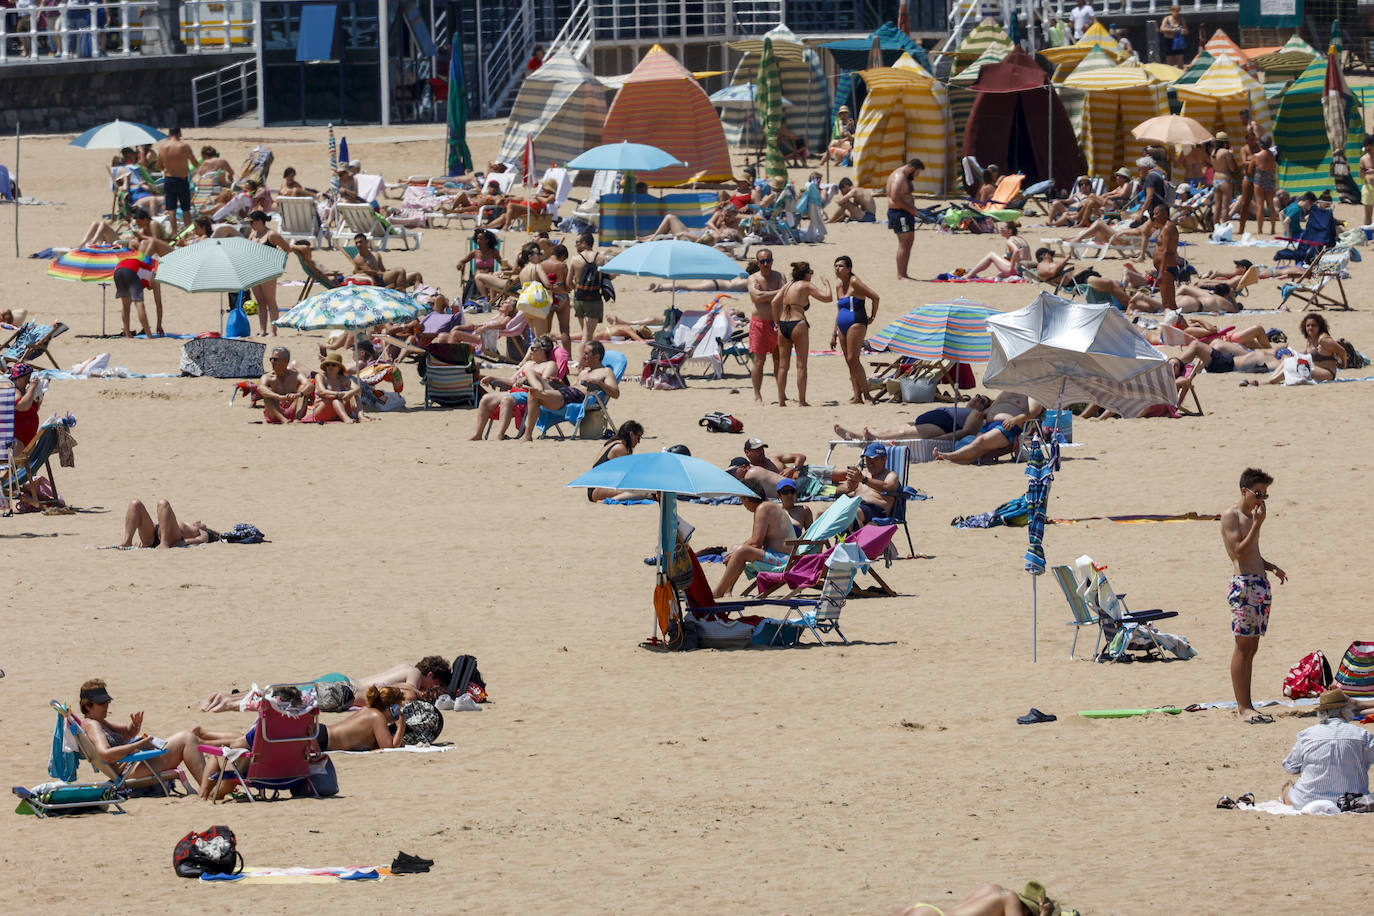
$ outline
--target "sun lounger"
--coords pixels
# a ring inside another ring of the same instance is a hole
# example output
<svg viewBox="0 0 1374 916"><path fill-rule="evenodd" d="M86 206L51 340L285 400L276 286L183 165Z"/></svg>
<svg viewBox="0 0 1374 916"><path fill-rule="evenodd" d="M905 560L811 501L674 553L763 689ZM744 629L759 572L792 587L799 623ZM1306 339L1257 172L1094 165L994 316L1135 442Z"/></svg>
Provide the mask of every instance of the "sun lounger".
<svg viewBox="0 0 1374 916"><path fill-rule="evenodd" d="M46 355L56 368L62 368L48 349L54 339L70 329L64 323L57 322L50 326L33 322L24 322L0 347L0 369L7 369L11 365L18 362L33 363Z"/></svg>
<svg viewBox="0 0 1374 916"><path fill-rule="evenodd" d="M318 208L314 199L306 197L277 197L276 202L277 210L281 218L279 232L289 244L300 240L309 241L314 248L332 247L329 234L321 223Z"/></svg>
<svg viewBox="0 0 1374 916"><path fill-rule="evenodd" d="M568 404L556 412L542 406L535 422L541 438L547 438L549 432L566 423L572 428L574 438L603 438L608 430L613 436L615 428L608 411L609 396L604 392L593 389L582 403ZM626 355L616 350L606 350L603 364L611 369L618 383L623 377L629 364ZM583 424L593 413L599 413L603 422L593 435L583 431ZM556 434L563 439L561 433Z"/></svg>
<svg viewBox="0 0 1374 916"><path fill-rule="evenodd" d="M380 247L383 251L387 250L389 241L394 238L399 238L406 250L420 248L421 235L410 231L404 227L393 225L379 216L369 204L351 204L345 203L339 205L337 209L341 224L332 237L335 242L351 241L356 234L361 234L380 241Z"/></svg>
<svg viewBox="0 0 1374 916"><path fill-rule="evenodd" d="M186 774L179 768L154 771L149 762L163 755L163 750L153 749L136 752L121 758L122 771L100 757L93 743L81 724L80 717L61 701L51 700L50 705L62 719L64 726L75 740L80 754L95 770L109 781L116 795L127 797L134 793L149 790L166 797L176 794L189 795L190 789Z"/></svg>
<svg viewBox="0 0 1374 916"><path fill-rule="evenodd" d="M1343 283L1342 277L1347 274L1351 256L1351 249L1333 249L1323 253L1308 263L1305 273L1294 282L1282 284L1280 309L1285 307L1290 298L1303 302L1303 310L1314 309L1323 310L1329 307L1339 310L1351 310ZM1335 293L1331 293L1331 286L1334 282Z"/></svg>

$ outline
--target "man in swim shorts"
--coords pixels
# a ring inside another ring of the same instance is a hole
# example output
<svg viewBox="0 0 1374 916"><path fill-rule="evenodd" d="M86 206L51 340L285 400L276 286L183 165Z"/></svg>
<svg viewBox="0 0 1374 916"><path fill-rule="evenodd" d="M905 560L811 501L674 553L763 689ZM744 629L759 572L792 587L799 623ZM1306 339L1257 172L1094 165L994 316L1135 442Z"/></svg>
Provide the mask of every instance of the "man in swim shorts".
<svg viewBox="0 0 1374 916"><path fill-rule="evenodd" d="M774 255L770 249L760 249L755 257L760 269L749 278L748 292L755 309L749 321L749 351L751 355L751 377L756 404L763 404L761 389L765 360L770 354L773 359L773 369L775 376L778 369L778 346L779 338L772 303L775 294L783 285L783 276L773 269Z"/></svg>
<svg viewBox="0 0 1374 916"><path fill-rule="evenodd" d="M887 448L879 442L870 442L865 448L859 465L848 470L847 474L838 475L837 488L840 493L857 496L860 500L859 523L866 524L873 519L890 517L900 485L898 475L887 467Z"/></svg>
<svg viewBox="0 0 1374 916"><path fill-rule="evenodd" d="M725 555L725 571L712 593L718 599L728 595L744 569L746 563L752 561L762 562L781 567L786 564L789 553L786 543L793 535L792 520L780 503L767 499L763 488L751 479L742 482L755 495L742 497L742 504L753 516L751 535L745 542L733 546Z"/></svg>
<svg viewBox="0 0 1374 916"><path fill-rule="evenodd" d="M1282 584L1286 582L1286 573L1279 567L1263 558L1259 545L1261 529L1267 515L1267 503L1272 477L1258 468L1246 468L1240 476L1240 499L1223 513L1221 523L1224 546L1233 564L1233 571L1227 597L1232 613L1232 630L1235 642L1230 671L1239 720L1252 724L1273 723L1273 717L1259 713L1254 709L1251 694L1253 661L1261 638L1266 633L1272 599L1271 589L1267 573L1273 571Z"/></svg>
<svg viewBox="0 0 1374 916"><path fill-rule="evenodd" d="M1153 262L1155 266L1159 292L1163 308L1167 310L1176 308L1175 288L1180 276L1178 257L1179 232L1177 224L1171 219L1168 206L1160 201L1151 212L1151 229L1157 232L1155 251ZM1142 258L1148 249L1149 228L1142 235Z"/></svg>
<svg viewBox="0 0 1374 916"><path fill-rule="evenodd" d="M909 262L917 221L917 210L913 196L913 180L925 169L922 160L914 158L892 172L887 181L886 190L888 202L887 225L897 235L898 243L896 261L898 278L902 280L915 280L908 275Z"/></svg>

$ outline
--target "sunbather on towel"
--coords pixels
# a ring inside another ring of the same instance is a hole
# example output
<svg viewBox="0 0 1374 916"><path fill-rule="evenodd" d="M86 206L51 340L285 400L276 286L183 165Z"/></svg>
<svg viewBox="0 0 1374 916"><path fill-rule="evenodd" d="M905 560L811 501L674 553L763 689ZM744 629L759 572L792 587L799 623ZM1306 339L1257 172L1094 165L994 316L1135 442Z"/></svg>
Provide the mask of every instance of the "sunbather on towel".
<svg viewBox="0 0 1374 916"><path fill-rule="evenodd" d="M159 499L156 508L156 522L140 499L131 502L127 510L124 525L124 539L119 546L127 548L134 546L145 548L169 548L214 543L220 539L219 533L209 528L200 520L188 524L179 522L168 501Z"/></svg>
<svg viewBox="0 0 1374 916"><path fill-rule="evenodd" d="M103 679L95 678L82 683L79 694L79 706L82 717L81 726L90 739L98 756L122 774L128 765L120 761L131 754L156 748L165 750L160 756L135 764L134 776L151 775L182 766L199 786L205 769L205 756L197 749L195 736L189 731L178 732L164 741L148 735L143 731L143 711L134 712L127 723L115 723L108 718L112 698Z"/></svg>
<svg viewBox="0 0 1374 916"><path fill-rule="evenodd" d="M857 496L861 502L858 517L860 526L875 518L890 517L900 485L898 475L886 466L887 450L881 443L872 442L864 449L860 464L836 475L837 490L840 494Z"/></svg>
<svg viewBox="0 0 1374 916"><path fill-rule="evenodd" d="M955 903L937 905L926 903L915 903L896 912L892 916L1053 916L1060 913L1071 913L1049 898L1043 886L1038 882L1029 882L1019 894L991 883L979 888Z"/></svg>
<svg viewBox="0 0 1374 916"><path fill-rule="evenodd" d="M339 674L331 674L314 681L322 711L331 712L363 705L367 689L374 686L393 688L400 691L405 700L425 699L438 696L440 691L447 689L452 677L452 667L442 656L430 655L413 664L400 663L378 674L354 678ZM235 689L227 692L213 692L200 706L201 711L212 713L238 711L246 694ZM335 685L347 688L346 694L334 689Z"/></svg>
<svg viewBox="0 0 1374 916"><path fill-rule="evenodd" d="M999 278L1016 277L1019 273L1019 265L1024 261L1028 261L1031 253L1029 243L1018 235L1018 226L1015 221L999 223L999 233L1005 241L1006 249L1005 256L992 252L988 253L972 268L964 275L968 279L973 279L989 267L996 267Z"/></svg>
<svg viewBox="0 0 1374 916"><path fill-rule="evenodd" d="M1222 283L1211 289L1189 284L1180 285L1175 292L1175 303L1178 310L1184 313L1203 311L1221 313L1229 313L1238 311L1239 307L1234 298L1235 294L1228 284ZM1136 312L1160 312L1165 310L1166 306L1162 298L1153 297L1141 292L1131 297L1128 310Z"/></svg>
<svg viewBox="0 0 1374 916"><path fill-rule="evenodd" d="M1163 323L1171 325L1192 339L1208 342L1215 340L1224 340L1235 343L1252 350L1269 349L1273 346L1265 328L1258 324L1239 329L1231 328L1223 331L1214 324L1203 319L1172 310L1164 313ZM1164 345L1163 336L1160 329L1150 329L1143 332L1148 342L1156 346Z"/></svg>
<svg viewBox="0 0 1374 916"><path fill-rule="evenodd" d="M1209 343L1196 340L1183 348L1180 358L1186 363L1199 358L1207 372L1215 374L1235 371L1260 373L1271 371L1276 368L1277 350L1253 351L1239 344L1223 340L1214 340Z"/></svg>
<svg viewBox="0 0 1374 916"><path fill-rule="evenodd" d="M961 464L970 464L985 458L994 458L1013 451L1025 423L1042 415L1045 407L1033 398L1006 391L1000 393L985 413L986 420L978 435L971 441L952 451L934 451L934 458L939 461L950 461Z"/></svg>
<svg viewBox="0 0 1374 916"><path fill-rule="evenodd" d="M788 555L786 543L793 535L792 519L779 503L767 499L763 488L753 481L745 479L744 483L755 495L741 497L742 504L753 517L751 534L745 542L735 545L726 553L724 574L712 592L717 599L727 596L744 570L746 562L760 561L779 566L786 563Z"/></svg>
<svg viewBox="0 0 1374 916"><path fill-rule="evenodd" d="M933 408L917 416L912 424L876 429L865 427L858 433L837 425L833 429L840 438L854 441L917 439L935 439L953 441L976 435L985 423L987 410L992 406L992 399L985 395L979 394L972 397L967 408L945 407Z"/></svg>
<svg viewBox="0 0 1374 916"><path fill-rule="evenodd" d="M727 201L718 205L703 229L695 230L688 228L681 218L674 214L665 215L658 227L650 233L639 238L639 241L647 241L659 236L668 235L684 241L698 241L708 245L724 240L737 240L742 237L739 228L739 213L734 204Z"/></svg>
<svg viewBox="0 0 1374 916"><path fill-rule="evenodd" d="M1144 244L1142 236L1147 239L1154 228L1150 220L1143 220L1135 224L1121 223L1111 224L1099 219L1068 240L1073 243L1081 243L1085 242L1098 245L1129 246L1133 247L1138 243Z"/></svg>
<svg viewBox="0 0 1374 916"><path fill-rule="evenodd" d="M562 386L554 385L538 374L527 377L528 397L528 407L525 420L523 438L527 441L532 441L539 408L546 408L552 411L562 410L566 405L585 402L588 396L598 390L605 393L614 399L620 397L620 388L614 372L601 364L606 350L600 341L591 341L582 345L580 362L576 382Z"/></svg>

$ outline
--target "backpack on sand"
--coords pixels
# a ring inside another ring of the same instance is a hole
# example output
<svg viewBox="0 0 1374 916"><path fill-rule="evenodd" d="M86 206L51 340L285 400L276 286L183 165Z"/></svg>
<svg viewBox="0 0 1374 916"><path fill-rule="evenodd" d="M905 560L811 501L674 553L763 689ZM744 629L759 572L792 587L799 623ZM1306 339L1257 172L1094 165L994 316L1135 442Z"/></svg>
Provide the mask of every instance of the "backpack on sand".
<svg viewBox="0 0 1374 916"><path fill-rule="evenodd" d="M699 421L699 425L705 427L711 432L732 433L741 433L744 429L741 421L731 415L720 412L710 412Z"/></svg>
<svg viewBox="0 0 1374 916"><path fill-rule="evenodd" d="M177 875L188 878L197 878L203 874L235 874L242 871L244 862L241 855L237 852L235 835L229 827L220 825L205 831L189 833L178 842L174 850L173 863Z"/></svg>

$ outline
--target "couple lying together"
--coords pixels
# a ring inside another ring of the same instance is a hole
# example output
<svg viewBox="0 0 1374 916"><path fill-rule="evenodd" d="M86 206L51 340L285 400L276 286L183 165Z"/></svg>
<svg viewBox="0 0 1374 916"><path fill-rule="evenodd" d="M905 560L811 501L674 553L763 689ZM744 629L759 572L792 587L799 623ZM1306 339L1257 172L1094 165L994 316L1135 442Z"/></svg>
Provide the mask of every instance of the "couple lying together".
<svg viewBox="0 0 1374 916"><path fill-rule="evenodd" d="M391 688L399 692L404 701L425 700L432 702L450 685L453 675L451 664L439 656L426 656L413 665L399 664L381 673L360 678L351 678L339 673L331 673L309 682L315 685L318 706L322 712L342 712L367 706L365 698L370 687ZM226 693L214 692L200 705L200 711L214 713L254 710L261 699L261 693L257 691L244 692L236 688Z"/></svg>
<svg viewBox="0 0 1374 916"><path fill-rule="evenodd" d="M1009 391L1002 391L994 399L982 394L971 397L968 407L942 407L929 410L915 418L912 424L882 429L865 428L856 432L837 425L833 429L841 439L866 441L879 440L929 439L948 441L952 447L944 451L938 450L934 453L936 460L967 464L1012 453L1026 423L1043 415L1045 407L1034 399Z"/></svg>

